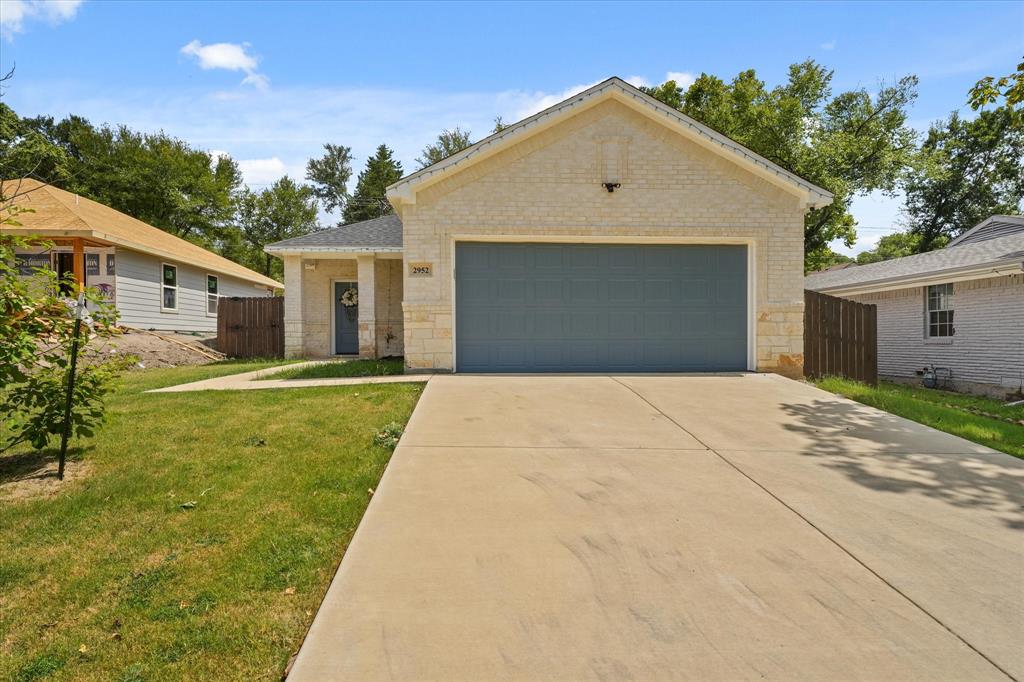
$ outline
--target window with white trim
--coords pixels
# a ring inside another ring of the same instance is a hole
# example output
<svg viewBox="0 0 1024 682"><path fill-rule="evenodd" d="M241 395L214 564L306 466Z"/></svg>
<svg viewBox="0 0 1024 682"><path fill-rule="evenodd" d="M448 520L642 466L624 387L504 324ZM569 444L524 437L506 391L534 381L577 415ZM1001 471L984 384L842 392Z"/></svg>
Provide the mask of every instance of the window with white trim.
<svg viewBox="0 0 1024 682"><path fill-rule="evenodd" d="M940 338L951 337L955 334L954 323L954 298L953 283L928 286L926 296L926 337L931 338Z"/></svg>
<svg viewBox="0 0 1024 682"><path fill-rule="evenodd" d="M163 262L162 267L161 294L161 310L166 311L177 311L178 307L178 302L177 267Z"/></svg>
<svg viewBox="0 0 1024 682"><path fill-rule="evenodd" d="M218 311L219 293L219 283L218 276L207 274L207 316L216 316Z"/></svg>

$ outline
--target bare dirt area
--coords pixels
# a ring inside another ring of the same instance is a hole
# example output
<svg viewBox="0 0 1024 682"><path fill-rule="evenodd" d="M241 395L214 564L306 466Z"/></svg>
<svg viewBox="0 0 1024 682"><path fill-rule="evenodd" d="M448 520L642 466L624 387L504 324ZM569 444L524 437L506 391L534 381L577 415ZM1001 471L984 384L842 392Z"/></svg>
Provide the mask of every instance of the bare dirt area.
<svg viewBox="0 0 1024 682"><path fill-rule="evenodd" d="M216 350L216 335L185 334L169 332L150 332L132 329L124 329L124 333L107 340L96 342L94 347L90 346L90 354L96 356L132 356L138 360L129 369L143 369L206 364L224 359L224 355Z"/></svg>
<svg viewBox="0 0 1024 682"><path fill-rule="evenodd" d="M22 454L0 458L0 500L24 500L55 495L70 482L88 478L93 468L91 463L80 459L77 448L71 448L65 465L64 480L60 481L57 477L58 466L56 451L49 449L42 451L33 451Z"/></svg>

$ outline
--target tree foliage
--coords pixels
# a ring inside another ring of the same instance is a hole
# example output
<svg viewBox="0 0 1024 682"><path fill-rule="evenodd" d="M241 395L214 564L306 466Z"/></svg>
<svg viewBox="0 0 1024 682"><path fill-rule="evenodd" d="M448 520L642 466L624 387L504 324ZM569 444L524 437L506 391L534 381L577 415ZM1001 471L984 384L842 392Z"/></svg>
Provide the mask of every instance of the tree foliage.
<svg viewBox="0 0 1024 682"><path fill-rule="evenodd" d="M906 181L906 218L911 231L920 237L918 251L927 251L940 246L943 238L954 237L993 214L1014 214L1019 212L1024 195L1024 112L1005 104L995 109L980 111L974 120L963 119L955 112L945 120L932 125L922 146L920 154Z"/></svg>
<svg viewBox="0 0 1024 682"><path fill-rule="evenodd" d="M322 202L325 209L330 212L343 210L348 199L347 185L351 177L351 148L345 146L328 143L324 145L325 154L318 158L309 160L306 167L306 179L312 183L313 195Z"/></svg>
<svg viewBox="0 0 1024 682"><path fill-rule="evenodd" d="M1015 108L1024 103L1024 61L1018 64L1014 73L998 78L990 76L983 78L969 91L968 102L972 109L978 110L990 104L994 104L1002 98L1009 107Z"/></svg>
<svg viewBox="0 0 1024 682"><path fill-rule="evenodd" d="M95 126L80 116L70 116L57 122L53 117L19 118L6 104L0 104L0 150L4 155L3 171L6 177L33 177L102 203L170 233L209 248L215 248L231 228L235 207L234 200L242 180L238 165L228 156L215 157L163 132L151 134L140 133L125 127Z"/></svg>
<svg viewBox="0 0 1024 682"><path fill-rule="evenodd" d="M382 144L377 149L374 155L367 160L366 168L359 175L354 193L346 205L343 215L343 223L351 223L378 217L390 213L392 209L385 196L385 189L403 176L402 164L393 158L393 150Z"/></svg>
<svg viewBox="0 0 1024 682"><path fill-rule="evenodd" d="M240 198L238 215L240 242L232 246L240 251L239 257L250 263L252 267L267 276L281 278L281 261L262 250L270 243L306 234L317 229L318 204L312 188L295 182L289 176L285 176L266 189L259 192L244 190Z"/></svg>
<svg viewBox="0 0 1024 682"><path fill-rule="evenodd" d="M452 130L445 129L439 134L435 142L426 146L417 161L420 169L425 168L453 155L472 145L470 137L471 133L457 126Z"/></svg>
<svg viewBox="0 0 1024 682"><path fill-rule="evenodd" d="M916 97L917 78L909 75L892 84L881 84L874 94L864 87L833 95L831 87L833 72L810 60L790 66L787 82L769 89L753 70L743 71L729 82L703 73L686 90L671 82L652 88L644 88L645 92L731 138L781 166L834 193L835 199L831 206L809 211L805 218L805 256L808 269L815 269L831 254L827 243L838 238L851 246L856 237L855 222L849 211L853 197L878 190L894 193L915 149L915 133L907 123L907 110Z"/></svg>
<svg viewBox="0 0 1024 682"><path fill-rule="evenodd" d="M909 231L907 232L896 232L882 237L875 248L858 254L856 260L857 264L868 264L913 255L922 251L921 246L922 236ZM935 248L939 248L947 243L948 239L943 237L935 244Z"/></svg>

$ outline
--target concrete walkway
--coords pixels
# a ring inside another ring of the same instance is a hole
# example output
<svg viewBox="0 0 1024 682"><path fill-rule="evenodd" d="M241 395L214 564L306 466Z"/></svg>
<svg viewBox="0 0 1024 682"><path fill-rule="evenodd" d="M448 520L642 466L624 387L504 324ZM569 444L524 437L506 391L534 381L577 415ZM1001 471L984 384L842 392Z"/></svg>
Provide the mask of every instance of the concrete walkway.
<svg viewBox="0 0 1024 682"><path fill-rule="evenodd" d="M770 374L708 377L434 377L427 387L294 664L289 680L715 679L1024 679L1024 461Z"/></svg>
<svg viewBox="0 0 1024 682"><path fill-rule="evenodd" d="M214 390L256 390L369 384L394 383L424 383L430 379L430 375L399 375L306 379L287 379L279 380L263 378L283 371L340 361L313 361L283 365L242 373L235 374L150 390L149 393L169 393Z"/></svg>

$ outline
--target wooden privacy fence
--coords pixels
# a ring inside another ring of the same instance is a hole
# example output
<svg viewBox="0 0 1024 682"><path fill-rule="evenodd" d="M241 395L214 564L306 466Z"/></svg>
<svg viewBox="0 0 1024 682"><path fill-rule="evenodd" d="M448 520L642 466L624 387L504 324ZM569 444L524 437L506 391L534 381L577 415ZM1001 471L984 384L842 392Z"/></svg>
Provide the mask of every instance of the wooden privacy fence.
<svg viewBox="0 0 1024 682"><path fill-rule="evenodd" d="M217 334L218 349L229 357L244 358L283 357L284 351L284 298L279 297L229 297L221 298L218 303Z"/></svg>
<svg viewBox="0 0 1024 682"><path fill-rule="evenodd" d="M875 305L864 304L811 291L805 289L804 334L804 373L806 377L840 376L877 386L877 310Z"/></svg>

